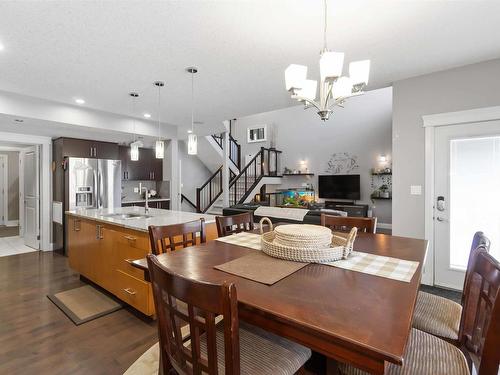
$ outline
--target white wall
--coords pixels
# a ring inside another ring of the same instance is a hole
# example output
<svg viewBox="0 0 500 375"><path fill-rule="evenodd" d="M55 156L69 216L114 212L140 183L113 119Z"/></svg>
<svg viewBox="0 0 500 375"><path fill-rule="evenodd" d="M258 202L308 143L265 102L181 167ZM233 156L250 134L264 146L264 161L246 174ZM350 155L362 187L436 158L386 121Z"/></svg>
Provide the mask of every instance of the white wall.
<svg viewBox="0 0 500 375"><path fill-rule="evenodd" d="M423 190L425 183L425 162L424 145L425 141L422 115L434 114L500 105L500 59L484 62L395 82L393 86L393 234L418 238L424 238L425 225L424 218L424 190L420 196L410 195L410 185L421 185Z"/></svg>
<svg viewBox="0 0 500 375"><path fill-rule="evenodd" d="M179 158L181 161L181 173L182 193L194 203L196 203L196 188L200 187L204 183L205 183L212 174L199 158L198 156L187 154L187 144L183 141L179 141Z"/></svg>
<svg viewBox="0 0 500 375"><path fill-rule="evenodd" d="M300 169L299 160L306 160L309 172L315 173L312 183L317 189L317 174L326 174L327 163L333 153L347 152L358 156L359 168L351 173L361 175L361 202L371 204L370 195L372 191L370 169L379 166L377 159L380 154L391 156L391 145L392 87L367 92L363 96L352 98L346 102L345 108L336 108L330 119L323 123L313 109L304 110L301 105L240 118L234 123L233 134L242 146L242 156L257 152L262 146L269 147L270 132L269 126L273 124L276 134L276 148L283 151L281 165L293 169ZM260 124L268 124L268 143L247 143L247 127ZM381 223L391 223L391 201L376 201L374 213ZM300 187L301 182L310 182L303 177L285 177L284 187Z"/></svg>

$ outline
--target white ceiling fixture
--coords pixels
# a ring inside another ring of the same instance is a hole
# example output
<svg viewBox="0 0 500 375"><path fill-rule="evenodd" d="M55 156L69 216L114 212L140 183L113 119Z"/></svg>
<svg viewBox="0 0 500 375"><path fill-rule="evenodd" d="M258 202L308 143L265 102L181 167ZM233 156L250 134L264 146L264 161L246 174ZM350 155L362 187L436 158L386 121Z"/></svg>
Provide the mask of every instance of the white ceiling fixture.
<svg viewBox="0 0 500 375"><path fill-rule="evenodd" d="M75 103L80 104L78 105L82 105L85 104L85 100L81 98L76 98L75 101Z"/></svg>
<svg viewBox="0 0 500 375"><path fill-rule="evenodd" d="M130 92L129 95L132 99L132 116L133 126L134 140L130 145L130 151L131 151L130 155L131 161L138 161L139 159L139 149L141 142L137 140L135 113L136 101L139 96L140 95L136 92Z"/></svg>
<svg viewBox="0 0 500 375"><path fill-rule="evenodd" d="M349 65L349 76L342 76L344 57L344 53L329 51L327 47L327 37L328 15L327 0L324 0L324 42L319 63L320 69L319 100L316 101L318 81L307 79L307 66L294 64L289 65L285 72L285 77L286 89L291 93L291 97L303 103L306 108L316 107L321 120L326 121L332 112L333 107L338 106L342 107L344 103L349 97L362 94L364 88L368 82L370 66L369 60L351 62Z"/></svg>
<svg viewBox="0 0 500 375"><path fill-rule="evenodd" d="M161 89L164 85L164 81L158 81L154 82L154 84L158 89L158 138L155 143L155 155L157 159L163 159L164 157L164 142L161 138L161 125L160 121L161 107Z"/></svg>
<svg viewBox="0 0 500 375"><path fill-rule="evenodd" d="M0 51L2 51L6 48L5 47L1 41L0 43Z"/></svg>
<svg viewBox="0 0 500 375"><path fill-rule="evenodd" d="M147 113L145 113L144 112L143 117L148 119L151 118L151 114Z"/></svg>
<svg viewBox="0 0 500 375"><path fill-rule="evenodd" d="M189 67L185 70L191 74L191 132L188 132L188 155L197 155L197 137L194 131L194 76L199 70L195 67Z"/></svg>

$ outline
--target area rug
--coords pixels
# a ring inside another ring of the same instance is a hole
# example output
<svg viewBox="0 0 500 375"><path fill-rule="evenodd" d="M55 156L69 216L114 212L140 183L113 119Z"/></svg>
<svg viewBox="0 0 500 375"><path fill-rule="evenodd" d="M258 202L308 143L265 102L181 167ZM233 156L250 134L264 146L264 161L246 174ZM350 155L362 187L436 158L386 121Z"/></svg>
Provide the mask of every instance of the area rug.
<svg viewBox="0 0 500 375"><path fill-rule="evenodd" d="M90 285L80 287L48 295L47 296L61 311L77 325L82 324L114 312L122 308L122 305Z"/></svg>

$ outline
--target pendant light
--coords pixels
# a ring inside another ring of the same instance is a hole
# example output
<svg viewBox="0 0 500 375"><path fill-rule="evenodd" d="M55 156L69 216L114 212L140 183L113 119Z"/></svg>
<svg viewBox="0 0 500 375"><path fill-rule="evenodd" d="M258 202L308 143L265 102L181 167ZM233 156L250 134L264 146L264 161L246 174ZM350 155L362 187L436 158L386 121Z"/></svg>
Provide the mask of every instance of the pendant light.
<svg viewBox="0 0 500 375"><path fill-rule="evenodd" d="M194 131L194 76L199 70L195 67L187 67L187 72L191 73L191 127L191 131L188 136L188 155L197 155L197 137Z"/></svg>
<svg viewBox="0 0 500 375"><path fill-rule="evenodd" d="M135 107L136 101L139 96L140 95L136 92L135 92L128 93L132 99L132 114L133 124L134 140L130 145L130 153L131 161L138 161L139 159L139 144L136 139L137 135L136 133L135 112Z"/></svg>
<svg viewBox="0 0 500 375"><path fill-rule="evenodd" d="M163 159L164 157L164 141L161 140L160 135L161 124L160 122L161 100L161 89L164 85L164 81L157 81L153 84L158 87L158 138L155 144L155 155L157 159Z"/></svg>

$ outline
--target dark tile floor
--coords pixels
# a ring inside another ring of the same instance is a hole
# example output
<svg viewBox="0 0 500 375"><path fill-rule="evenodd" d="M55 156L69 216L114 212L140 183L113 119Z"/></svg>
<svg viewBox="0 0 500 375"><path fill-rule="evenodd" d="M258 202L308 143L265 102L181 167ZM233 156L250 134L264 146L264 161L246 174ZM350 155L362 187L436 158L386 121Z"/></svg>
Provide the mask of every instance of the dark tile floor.
<svg viewBox="0 0 500 375"><path fill-rule="evenodd" d="M419 290L429 293L433 294L450 299L458 303L460 303L462 293L458 291L441 288L432 286L422 285L421 285Z"/></svg>

